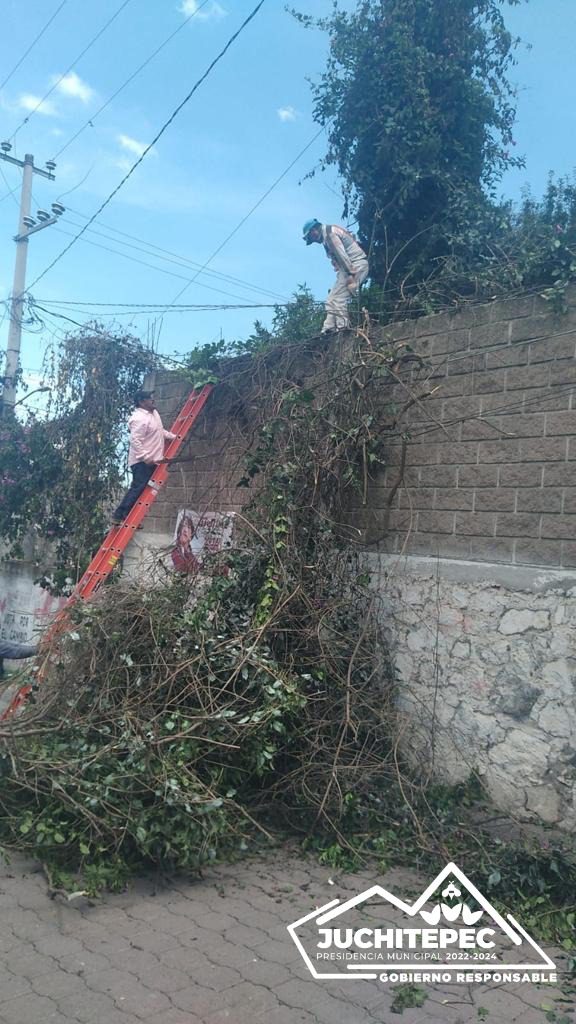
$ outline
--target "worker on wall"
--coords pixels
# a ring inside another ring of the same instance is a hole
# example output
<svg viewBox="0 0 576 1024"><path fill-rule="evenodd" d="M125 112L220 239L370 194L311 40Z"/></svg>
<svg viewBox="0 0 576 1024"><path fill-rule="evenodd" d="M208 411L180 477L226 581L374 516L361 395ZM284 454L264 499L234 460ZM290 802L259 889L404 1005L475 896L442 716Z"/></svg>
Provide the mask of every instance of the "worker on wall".
<svg viewBox="0 0 576 1024"><path fill-rule="evenodd" d="M165 441L174 439L176 435L164 429L160 416L155 407L153 391L139 390L134 398L136 408L129 418L130 441L128 464L132 473L132 484L112 516L112 524L121 524L144 490L158 464L163 461Z"/></svg>
<svg viewBox="0 0 576 1024"><path fill-rule="evenodd" d="M348 302L357 295L360 287L369 274L369 264L367 256L352 234L343 227L336 225L324 225L316 219L311 219L303 226L303 238L307 245L317 242L322 244L337 273L336 281L329 294L326 303L326 316L321 332L345 329L350 326L348 311Z"/></svg>

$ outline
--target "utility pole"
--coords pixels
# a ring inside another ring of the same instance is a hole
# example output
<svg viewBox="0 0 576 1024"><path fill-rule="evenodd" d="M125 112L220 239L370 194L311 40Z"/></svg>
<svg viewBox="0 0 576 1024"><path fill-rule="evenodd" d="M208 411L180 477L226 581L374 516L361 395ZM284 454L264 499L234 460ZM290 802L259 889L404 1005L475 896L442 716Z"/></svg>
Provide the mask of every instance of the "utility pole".
<svg viewBox="0 0 576 1024"><path fill-rule="evenodd" d="M26 154L23 161L9 155L12 147L9 142L1 142L0 147L0 158L22 169L22 179L18 231L14 239L16 243L16 251L14 275L10 309L10 320L6 354L6 361L1 399L1 413L4 418L12 417L16 398L16 382L19 367L24 299L26 287L26 272L28 249L28 239L32 235L55 223L64 211L64 207L59 203L52 203L52 215L42 209L38 211L36 220L30 216L33 174L38 174L50 180L55 180L54 170L56 166L54 161L47 161L45 170L35 166L33 154Z"/></svg>

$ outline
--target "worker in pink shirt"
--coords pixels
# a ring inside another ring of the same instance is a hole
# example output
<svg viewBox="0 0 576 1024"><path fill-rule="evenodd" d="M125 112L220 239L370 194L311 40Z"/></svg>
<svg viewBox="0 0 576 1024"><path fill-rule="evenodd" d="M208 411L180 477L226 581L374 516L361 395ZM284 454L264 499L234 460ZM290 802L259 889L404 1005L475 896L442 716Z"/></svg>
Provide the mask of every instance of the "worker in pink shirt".
<svg viewBox="0 0 576 1024"><path fill-rule="evenodd" d="M176 435L164 429L160 416L155 407L153 391L139 390L134 397L136 407L129 419L130 440L128 463L132 473L132 484L112 516L112 522L116 524L122 523L144 490L157 465L163 461L165 441L174 439Z"/></svg>

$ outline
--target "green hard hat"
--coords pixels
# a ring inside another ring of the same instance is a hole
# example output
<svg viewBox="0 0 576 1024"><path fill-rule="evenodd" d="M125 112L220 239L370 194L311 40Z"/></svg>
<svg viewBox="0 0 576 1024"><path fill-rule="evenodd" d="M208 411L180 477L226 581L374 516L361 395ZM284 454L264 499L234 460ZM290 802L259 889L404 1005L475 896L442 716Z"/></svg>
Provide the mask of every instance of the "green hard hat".
<svg viewBox="0 0 576 1024"><path fill-rule="evenodd" d="M308 236L313 228L317 226L321 226L321 224L316 218L312 218L305 223L303 227L303 238L307 244L311 244L311 241Z"/></svg>

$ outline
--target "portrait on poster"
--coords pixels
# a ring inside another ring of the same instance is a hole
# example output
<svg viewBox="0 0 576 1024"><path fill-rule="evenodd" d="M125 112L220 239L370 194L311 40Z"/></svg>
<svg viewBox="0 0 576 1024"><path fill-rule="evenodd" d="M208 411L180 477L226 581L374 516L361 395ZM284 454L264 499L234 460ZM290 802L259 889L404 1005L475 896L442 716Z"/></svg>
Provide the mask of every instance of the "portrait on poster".
<svg viewBox="0 0 576 1024"><path fill-rule="evenodd" d="M228 549L232 546L233 513L214 512L201 514L193 510L181 509L177 518L171 555L173 567L178 572L196 574L211 570L205 566L205 562L211 556Z"/></svg>

